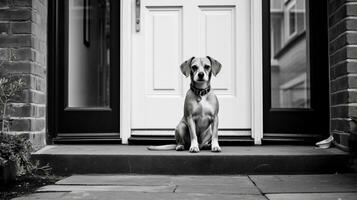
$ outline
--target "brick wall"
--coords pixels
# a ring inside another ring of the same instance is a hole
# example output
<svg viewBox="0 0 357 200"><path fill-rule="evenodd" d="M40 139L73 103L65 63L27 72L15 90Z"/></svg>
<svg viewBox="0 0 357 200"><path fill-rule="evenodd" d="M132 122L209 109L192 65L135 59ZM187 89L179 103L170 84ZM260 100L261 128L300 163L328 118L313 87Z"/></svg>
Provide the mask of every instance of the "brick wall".
<svg viewBox="0 0 357 200"><path fill-rule="evenodd" d="M355 122L349 117L357 117L357 36L357 0L329 0L329 44L330 66L331 108L331 131L336 141L336 145L345 150L351 150L352 144L356 142L356 129L354 128Z"/></svg>
<svg viewBox="0 0 357 200"><path fill-rule="evenodd" d="M14 120L10 130L14 134L27 134L36 149L45 145L46 137L46 76L47 34L47 0L0 0L0 60L4 60L4 66L9 72L23 75L26 86L21 96L12 104L14 108L11 114Z"/></svg>

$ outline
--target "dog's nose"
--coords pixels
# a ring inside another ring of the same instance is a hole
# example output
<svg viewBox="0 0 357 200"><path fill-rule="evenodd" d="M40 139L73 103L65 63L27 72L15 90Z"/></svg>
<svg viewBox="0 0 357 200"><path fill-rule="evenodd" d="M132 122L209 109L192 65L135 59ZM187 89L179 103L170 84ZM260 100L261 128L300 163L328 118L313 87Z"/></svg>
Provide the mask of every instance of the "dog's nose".
<svg viewBox="0 0 357 200"><path fill-rule="evenodd" d="M198 78L201 79L204 77L204 73L203 72L199 72L198 74Z"/></svg>

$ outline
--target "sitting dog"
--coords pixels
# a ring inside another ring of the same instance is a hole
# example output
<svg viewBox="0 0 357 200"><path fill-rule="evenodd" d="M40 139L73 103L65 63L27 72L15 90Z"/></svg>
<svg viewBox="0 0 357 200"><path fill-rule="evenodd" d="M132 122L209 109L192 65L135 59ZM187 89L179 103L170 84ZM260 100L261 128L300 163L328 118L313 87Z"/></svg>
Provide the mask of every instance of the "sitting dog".
<svg viewBox="0 0 357 200"><path fill-rule="evenodd" d="M188 148L190 152L195 153L200 151L200 149L207 149L211 148L211 152L220 152L221 150L218 141L218 117L219 105L217 97L211 90L210 82L212 74L215 76L221 71L221 64L211 57L207 56L208 57L198 58L193 57L181 64L180 68L182 72L186 77L190 76L191 80L190 88L186 94L184 105L184 115L175 130L176 145L171 145L151 146L147 148L150 150L173 150L182 151Z"/></svg>

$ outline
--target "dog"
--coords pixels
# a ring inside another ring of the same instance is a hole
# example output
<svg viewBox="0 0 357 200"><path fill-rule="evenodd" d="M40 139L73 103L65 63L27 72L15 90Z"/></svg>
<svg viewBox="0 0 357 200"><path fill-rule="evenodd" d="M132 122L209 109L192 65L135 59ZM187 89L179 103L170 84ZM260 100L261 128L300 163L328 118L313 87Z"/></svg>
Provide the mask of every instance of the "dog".
<svg viewBox="0 0 357 200"><path fill-rule="evenodd" d="M188 78L190 75L191 80L190 89L187 91L184 104L184 114L181 120L175 130L176 145L171 145L151 146L147 148L150 150L171 150L182 151L188 148L190 153L196 153L203 149L211 149L212 152L221 152L221 148L218 141L218 121L219 103L216 95L212 92L210 83L212 75L216 76L220 71L222 65L216 60L208 56L206 57L197 58L193 57L187 60L180 65L181 72Z"/></svg>

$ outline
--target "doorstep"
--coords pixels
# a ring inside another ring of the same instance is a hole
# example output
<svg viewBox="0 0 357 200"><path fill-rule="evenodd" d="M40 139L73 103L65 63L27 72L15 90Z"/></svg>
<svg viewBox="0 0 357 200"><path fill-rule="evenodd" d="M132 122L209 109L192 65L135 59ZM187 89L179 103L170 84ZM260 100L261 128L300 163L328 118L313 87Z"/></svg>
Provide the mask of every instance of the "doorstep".
<svg viewBox="0 0 357 200"><path fill-rule="evenodd" d="M242 174L300 174L325 173L348 172L349 168L350 158L349 154L340 150L335 148L325 149L320 149L310 146L294 146L290 145L282 146L222 146L222 153L213 153L209 151L203 151L194 154L187 151L180 152L172 151L148 151L145 146L115 145L49 145L34 153L33 158L39 160L41 164L49 164L53 168L53 172L58 175L83 174L113 173L128 174L166 174L170 175L189 174L205 175Z"/></svg>

